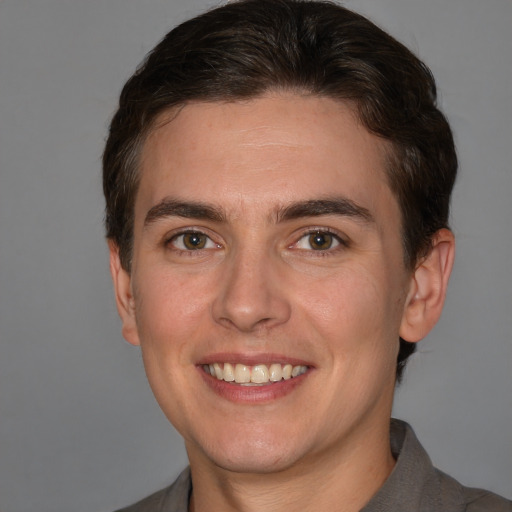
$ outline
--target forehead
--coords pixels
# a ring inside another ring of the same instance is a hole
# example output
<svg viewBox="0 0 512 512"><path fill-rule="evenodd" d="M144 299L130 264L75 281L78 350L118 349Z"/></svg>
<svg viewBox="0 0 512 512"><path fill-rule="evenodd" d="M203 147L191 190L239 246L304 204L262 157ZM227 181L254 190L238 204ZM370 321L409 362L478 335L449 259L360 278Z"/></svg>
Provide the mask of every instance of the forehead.
<svg viewBox="0 0 512 512"><path fill-rule="evenodd" d="M346 196L358 203L382 207L396 201L388 188L385 169L389 147L386 142L367 131L360 122L349 104L323 97L276 94L240 102L191 103L178 110L165 113L157 121L143 148L141 162L141 179L136 204L136 217L167 196L218 203L227 210L251 209L299 200L307 200L336 195Z"/></svg>

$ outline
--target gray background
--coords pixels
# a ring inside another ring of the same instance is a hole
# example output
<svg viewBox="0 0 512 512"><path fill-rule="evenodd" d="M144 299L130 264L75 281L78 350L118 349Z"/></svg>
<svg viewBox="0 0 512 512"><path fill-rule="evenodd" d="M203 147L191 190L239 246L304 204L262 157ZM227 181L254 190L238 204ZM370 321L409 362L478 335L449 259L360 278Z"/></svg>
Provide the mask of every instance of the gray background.
<svg viewBox="0 0 512 512"><path fill-rule="evenodd" d="M0 0L0 337L0 509L4 512L107 511L137 499L170 481L187 461L180 441L159 410L146 383L138 349L123 342L112 296L102 225L103 207L100 186L100 157L108 121L115 108L119 90L141 59L171 26L216 3L202 0ZM438 80L442 104L455 129L462 169L453 200L453 226L458 239L458 254L444 317L412 361L404 384L397 396L395 414L411 422L437 465L466 484L484 486L512 498L512 200L512 129L512 3L508 0L352 0L345 4L365 13L417 52L431 67Z"/></svg>

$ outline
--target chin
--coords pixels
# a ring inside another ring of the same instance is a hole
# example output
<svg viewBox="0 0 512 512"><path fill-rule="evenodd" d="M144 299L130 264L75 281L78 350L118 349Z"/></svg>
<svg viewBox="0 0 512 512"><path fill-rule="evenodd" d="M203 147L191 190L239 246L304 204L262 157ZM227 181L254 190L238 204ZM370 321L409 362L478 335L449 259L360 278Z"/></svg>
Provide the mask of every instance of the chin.
<svg viewBox="0 0 512 512"><path fill-rule="evenodd" d="M254 449L246 451L225 455L213 454L209 456L216 466L230 472L249 474L271 474L281 472L293 466L295 461L293 457L289 457L274 450L272 453L263 453L255 454Z"/></svg>
<svg viewBox="0 0 512 512"><path fill-rule="evenodd" d="M231 431L227 436L221 439L217 438L214 442L203 441L199 444L186 443L187 451L192 462L198 456L209 460L216 466L225 470L238 473L266 474L283 471L295 464L300 457L300 448L290 444L290 434L283 436L271 436L269 432L251 435L244 431L242 435L233 436Z"/></svg>

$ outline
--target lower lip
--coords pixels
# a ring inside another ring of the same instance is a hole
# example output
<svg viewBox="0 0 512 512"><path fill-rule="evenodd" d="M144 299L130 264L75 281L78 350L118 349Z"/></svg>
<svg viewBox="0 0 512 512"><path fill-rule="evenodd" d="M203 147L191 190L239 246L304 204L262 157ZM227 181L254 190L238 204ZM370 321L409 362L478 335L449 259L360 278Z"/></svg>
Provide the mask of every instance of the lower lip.
<svg viewBox="0 0 512 512"><path fill-rule="evenodd" d="M215 393L223 398L233 402L246 403L263 403L272 401L283 397L291 393L296 387L301 385L311 372L311 369L299 376L266 385L252 386L246 386L219 380L205 372L199 365L197 369L200 373L204 381Z"/></svg>

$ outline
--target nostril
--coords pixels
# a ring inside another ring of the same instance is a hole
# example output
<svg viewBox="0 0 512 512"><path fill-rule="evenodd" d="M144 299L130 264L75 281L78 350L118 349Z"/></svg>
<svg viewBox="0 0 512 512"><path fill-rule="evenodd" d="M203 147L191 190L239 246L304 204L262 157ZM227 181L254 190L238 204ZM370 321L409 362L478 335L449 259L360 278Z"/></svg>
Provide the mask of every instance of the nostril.
<svg viewBox="0 0 512 512"><path fill-rule="evenodd" d="M255 332L259 330L263 330L269 327L272 323L273 319L269 317L254 320L249 317L244 317L238 316L234 318L232 317L224 317L218 318L218 322L226 327L235 329L239 330L243 332Z"/></svg>
<svg viewBox="0 0 512 512"><path fill-rule="evenodd" d="M265 254L254 249L246 249L233 256L232 265L226 266L224 277L219 286L217 295L212 306L212 312L214 320L226 327L246 332L250 332L270 328L287 320L289 316L290 307L285 296L282 291L276 284L279 280L271 278L275 268L268 264Z"/></svg>

